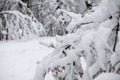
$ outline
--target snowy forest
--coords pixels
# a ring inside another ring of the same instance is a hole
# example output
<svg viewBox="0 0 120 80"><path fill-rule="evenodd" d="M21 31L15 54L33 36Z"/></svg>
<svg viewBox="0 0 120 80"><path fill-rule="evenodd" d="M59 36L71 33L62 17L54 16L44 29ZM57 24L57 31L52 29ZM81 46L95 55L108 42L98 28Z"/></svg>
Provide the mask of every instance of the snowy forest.
<svg viewBox="0 0 120 80"><path fill-rule="evenodd" d="M0 80L120 80L120 0L0 0Z"/></svg>

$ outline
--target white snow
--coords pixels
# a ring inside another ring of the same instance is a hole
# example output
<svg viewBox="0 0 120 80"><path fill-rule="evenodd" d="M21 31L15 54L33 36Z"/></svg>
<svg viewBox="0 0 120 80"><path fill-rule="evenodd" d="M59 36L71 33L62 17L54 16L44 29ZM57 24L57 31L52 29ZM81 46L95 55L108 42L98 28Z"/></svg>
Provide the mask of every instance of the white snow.
<svg viewBox="0 0 120 80"><path fill-rule="evenodd" d="M115 30L118 25L118 21L120 21L118 18L120 7L119 0L113 1L115 0L102 0L102 1L98 6L91 10L86 11L82 14L78 14L67 11L72 11L72 10L64 10L60 9L54 14L57 16L52 16L50 15L44 19L43 19L45 23L46 31L48 30L48 34L52 36L53 35L55 35L58 31L61 35L65 36L56 36L56 41L52 38L41 38L36 40L24 41L4 41L0 42L0 80L54 80L61 79L70 80L79 80L82 78L85 80L120 80L120 75L118 75L120 67L120 53L119 49L120 43L119 38L120 40L120 32L118 32L118 43L116 40L115 36L117 36L117 31ZM36 18L35 20L27 15L23 15L23 14L17 11L6 11L2 13L11 13L18 16L17 23L16 24L21 23L22 21L22 23L18 28L14 30L14 25L12 22L11 24L10 31L12 30L11 35L14 39L18 39L13 37L18 37L19 40L19 38L16 34L20 34L20 38L23 32L24 32L25 37L26 37L27 32L32 32L38 34L44 32L44 29L42 29L42 24L36 24ZM46 9L44 13L41 11L43 16L48 14ZM74 5L74 0L70 0L70 4ZM2 34L6 34L3 28L2 33ZM26 26L29 27L28 26L32 29L26 29ZM94 0L89 0L88 3L90 3ZM32 24L24 25L23 27L23 24L28 24L26 23L30 23ZM30 33L29 37L33 38ZM84 0L80 0L85 4ZM116 51L116 53L114 49L114 45L115 46ZM115 44L115 42L117 42L117 46ZM73 9L73 11L76 10L77 9ZM13 22L14 20L14 15L13 17ZM21 16L22 16L22 18L18 18ZM66 35L63 34L69 33ZM85 6L82 8L86 8ZM10 21L8 22L11 22L11 18ZM21 25L23 28L22 30ZM13 32L16 31L16 33ZM28 19L27 21L25 20ZM39 26L37 27L34 26ZM40 32L38 31L41 30Z"/></svg>
<svg viewBox="0 0 120 80"><path fill-rule="evenodd" d="M120 75L119 75L115 73L104 73L102 74L95 79L96 80L120 80Z"/></svg>
<svg viewBox="0 0 120 80"><path fill-rule="evenodd" d="M53 76L51 72L47 73L45 77L46 77L45 80L54 80L54 77L51 76Z"/></svg>
<svg viewBox="0 0 120 80"><path fill-rule="evenodd" d="M40 38L40 39L28 41L1 41L0 44L0 80L32 80L34 76L37 63L53 51L53 48L52 48L39 44L40 41L50 43L55 42L54 38Z"/></svg>

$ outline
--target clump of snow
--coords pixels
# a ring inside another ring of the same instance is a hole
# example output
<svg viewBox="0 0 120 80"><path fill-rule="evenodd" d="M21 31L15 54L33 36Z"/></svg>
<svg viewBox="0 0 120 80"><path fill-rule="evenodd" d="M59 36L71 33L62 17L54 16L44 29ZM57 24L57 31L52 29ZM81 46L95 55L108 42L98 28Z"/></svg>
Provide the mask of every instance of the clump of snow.
<svg viewBox="0 0 120 80"><path fill-rule="evenodd" d="M104 73L102 74L95 79L93 80L120 80L120 75L115 73Z"/></svg>
<svg viewBox="0 0 120 80"><path fill-rule="evenodd" d="M44 80L54 80L54 78L51 72L47 73Z"/></svg>

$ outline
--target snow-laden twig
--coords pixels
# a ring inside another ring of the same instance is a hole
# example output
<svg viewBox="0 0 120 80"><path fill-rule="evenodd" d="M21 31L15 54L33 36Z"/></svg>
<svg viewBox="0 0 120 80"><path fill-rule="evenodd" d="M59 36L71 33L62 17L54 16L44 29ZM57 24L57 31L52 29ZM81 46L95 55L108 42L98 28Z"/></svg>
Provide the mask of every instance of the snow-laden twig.
<svg viewBox="0 0 120 80"><path fill-rule="evenodd" d="M55 45L52 43L47 43L40 41L39 44L42 45L43 45L47 47L55 48Z"/></svg>

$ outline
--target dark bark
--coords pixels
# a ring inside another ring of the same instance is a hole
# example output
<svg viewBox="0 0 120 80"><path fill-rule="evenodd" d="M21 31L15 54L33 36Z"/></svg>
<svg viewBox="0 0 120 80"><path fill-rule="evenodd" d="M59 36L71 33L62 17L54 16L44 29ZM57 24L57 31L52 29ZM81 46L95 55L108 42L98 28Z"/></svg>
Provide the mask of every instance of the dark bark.
<svg viewBox="0 0 120 80"><path fill-rule="evenodd" d="M89 10L92 8L92 5L87 2L89 1L85 1L88 11Z"/></svg>
<svg viewBox="0 0 120 80"><path fill-rule="evenodd" d="M119 26L119 22L116 27L116 33L114 45L113 50L115 53L117 43L118 37Z"/></svg>

